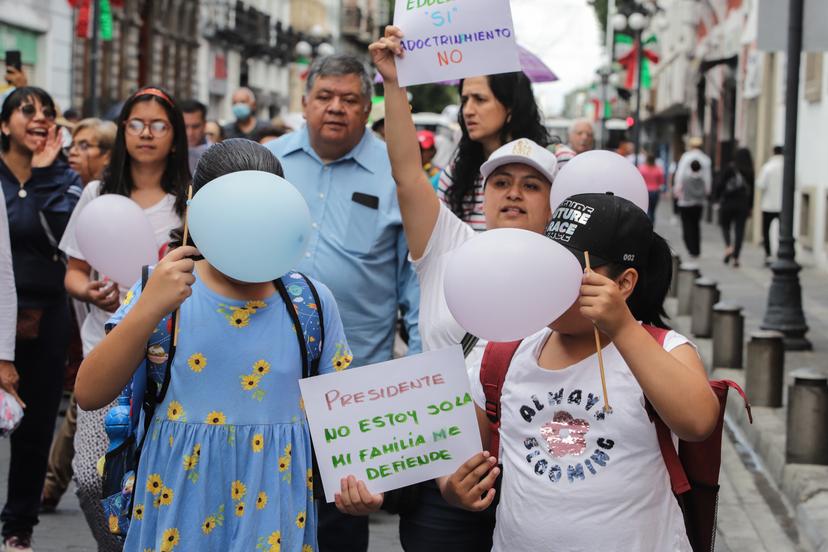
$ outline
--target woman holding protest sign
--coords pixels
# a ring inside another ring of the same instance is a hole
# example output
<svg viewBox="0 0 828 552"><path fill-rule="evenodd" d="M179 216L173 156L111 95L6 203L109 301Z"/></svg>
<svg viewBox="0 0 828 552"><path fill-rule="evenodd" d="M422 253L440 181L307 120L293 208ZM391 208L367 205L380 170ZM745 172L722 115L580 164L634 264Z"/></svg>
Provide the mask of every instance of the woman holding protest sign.
<svg viewBox="0 0 828 552"><path fill-rule="evenodd" d="M190 180L186 134L183 116L174 99L165 91L156 87L145 87L135 92L122 107L109 165L100 179L87 183L59 246L68 258L65 287L73 298L88 305L89 310L80 329L84 358L104 338L104 326L128 292L110 279L111 274L100 274L90 266L86 257L90 252L81 250L78 234L79 220L87 205L106 194L117 194L128 197L142 209L153 232L156 251L164 252L172 230L180 226L185 206L186 190ZM121 546L109 531L106 517L100 504L101 482L98 465L109 444L103 423L109 407L91 411L78 409L73 467L80 503L100 550L120 550ZM106 231L128 233L140 230L128 227L119 220ZM135 261L138 269L142 261Z"/></svg>
<svg viewBox="0 0 828 552"><path fill-rule="evenodd" d="M401 53L399 42L402 35L398 28L388 27L385 37L369 46L374 62L384 79L386 106L386 139L408 244L421 289L420 316L424 351L463 343L471 365L479 358L485 345L466 333L449 313L443 290L443 281L451 253L476 233L434 195L430 182L421 168L416 130L408 108L407 92L398 85L394 56ZM485 198L483 217L486 228L518 228L542 233L551 216L549 197L557 166L555 155L530 139L519 139L494 149L488 161L479 166L481 192ZM471 514L450 506L442 499L434 481L418 486L418 492L411 492L397 508L401 514L400 534L403 547L410 552L442 550L449 546L458 552L490 549L493 525L493 513Z"/></svg>

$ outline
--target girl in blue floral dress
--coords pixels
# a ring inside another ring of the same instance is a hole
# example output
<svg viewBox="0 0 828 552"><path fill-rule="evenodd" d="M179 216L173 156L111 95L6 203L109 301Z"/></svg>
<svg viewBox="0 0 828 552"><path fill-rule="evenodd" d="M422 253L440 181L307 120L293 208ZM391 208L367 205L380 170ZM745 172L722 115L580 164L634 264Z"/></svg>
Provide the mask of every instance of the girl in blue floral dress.
<svg viewBox="0 0 828 552"><path fill-rule="evenodd" d="M309 433L298 384L302 374L302 360L291 316L273 283L243 284L227 278L204 260L194 261L188 258L198 253L192 246L177 247L155 267L143 290L138 282L109 323L115 328L85 360L77 379L77 399L82 408L100 407L118 395L144 356L157 365L164 350L150 346L157 323L180 305L180 333L172 364L169 386L162 402L157 406L141 455L135 490L133 515L125 546L125 551L255 550L311 552L316 550L316 518L312 493L312 455ZM319 367L320 374L344 369L352 362L336 303L327 287L314 281L320 298L324 338ZM266 158L253 149L248 157L233 151L233 143L204 155L195 178L194 189L220 175L210 171L211 156L227 172L249 169L281 173L277 160L262 147L249 141L242 149L262 148ZM258 160L257 166L225 167L252 159Z"/></svg>

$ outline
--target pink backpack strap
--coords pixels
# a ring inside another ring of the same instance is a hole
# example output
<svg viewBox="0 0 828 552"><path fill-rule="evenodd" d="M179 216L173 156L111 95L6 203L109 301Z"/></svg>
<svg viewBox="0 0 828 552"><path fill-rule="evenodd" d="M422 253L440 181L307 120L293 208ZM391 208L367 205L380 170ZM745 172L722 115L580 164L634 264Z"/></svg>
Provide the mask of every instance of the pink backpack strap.
<svg viewBox="0 0 828 552"><path fill-rule="evenodd" d="M499 430L501 422L501 414L500 401L505 378L512 360L519 346L521 341L498 343L489 342L486 347L482 359L480 373L480 379L486 400L485 409L489 421L490 439L488 450L492 456L499 457Z"/></svg>

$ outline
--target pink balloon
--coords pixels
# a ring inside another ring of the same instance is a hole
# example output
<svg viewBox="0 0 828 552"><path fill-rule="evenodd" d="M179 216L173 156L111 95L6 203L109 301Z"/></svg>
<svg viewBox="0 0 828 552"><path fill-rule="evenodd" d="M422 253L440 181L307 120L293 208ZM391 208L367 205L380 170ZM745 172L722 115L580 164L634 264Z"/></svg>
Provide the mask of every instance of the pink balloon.
<svg viewBox="0 0 828 552"><path fill-rule="evenodd" d="M79 248L88 263L99 272L113 280L123 287L130 287L141 278L141 270L144 265L156 264L158 258L158 250L150 223L140 206L127 197L116 194L105 194L88 203L78 217L75 231Z"/></svg>
<svg viewBox="0 0 828 552"><path fill-rule="evenodd" d="M646 184L641 174L632 162L614 152L602 150L593 150L575 156L562 167L555 179L550 193L550 203L553 213L562 201L576 194L611 192L632 202L646 212L649 204L649 199Z"/></svg>
<svg viewBox="0 0 828 552"><path fill-rule="evenodd" d="M445 297L450 311L459 324L467 331L486 340L500 342L522 339L544 328L563 314L578 299L582 277L582 270L579 262L569 250L540 234L520 229L496 229L487 231L466 242L455 251L447 267L444 282Z"/></svg>

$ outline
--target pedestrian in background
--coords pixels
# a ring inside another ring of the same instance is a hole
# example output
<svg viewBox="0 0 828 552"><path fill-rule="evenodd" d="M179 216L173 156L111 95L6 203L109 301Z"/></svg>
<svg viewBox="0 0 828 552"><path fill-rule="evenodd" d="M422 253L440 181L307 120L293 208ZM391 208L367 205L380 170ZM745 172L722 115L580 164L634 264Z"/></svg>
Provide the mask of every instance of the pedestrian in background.
<svg viewBox="0 0 828 552"><path fill-rule="evenodd" d="M224 134L222 128L217 121L213 120L208 120L205 125L205 135L207 139L212 143L217 143L221 142L224 138Z"/></svg>
<svg viewBox="0 0 828 552"><path fill-rule="evenodd" d="M74 128L72 144L63 151L68 154L69 165L80 175L84 187L100 178L109 161L115 139L117 128L114 123L94 118L80 120ZM41 513L49 513L55 511L73 476L72 463L74 455L74 439L76 428L76 403L73 395L67 408L64 419L52 444L41 503ZM77 330L83 326L89 307L86 303L73 299L73 313L77 322L77 328L73 328L73 340L78 339Z"/></svg>
<svg viewBox="0 0 828 552"><path fill-rule="evenodd" d="M267 121L259 120L256 115L257 111L257 102L254 92L249 88L245 87L241 87L234 92L232 96L232 111L235 121L224 126L223 129L223 139L232 138L243 138L255 140L255 133L264 127L268 126Z"/></svg>
<svg viewBox="0 0 828 552"><path fill-rule="evenodd" d="M682 222L683 236L685 244L691 257L698 257L701 251L700 232L700 223L705 204L712 192L712 178L711 159L702 151L703 141L700 137L691 137L688 141L688 149L679 160L673 178L673 194Z"/></svg>
<svg viewBox="0 0 828 552"><path fill-rule="evenodd" d="M329 286L339 306L348 341L353 351L354 367L392 360L398 310L402 312L411 352L420 352L420 340L417 327L419 312L419 289L408 259L408 249L385 143L365 128L371 108L373 82L361 60L351 55L333 55L317 59L309 69L303 101L304 114L307 124L298 130L269 143L265 146L280 159L287 179L301 192L308 204L313 222L307 254L296 268ZM333 504L319 503L319 548L321 552L366 552L368 545L368 519L342 515Z"/></svg>
<svg viewBox="0 0 828 552"><path fill-rule="evenodd" d="M202 103L193 99L186 99L179 102L179 106L183 114L187 137L189 157L189 167L192 175L195 171L196 166L200 158L207 149L212 145L212 141L208 139L206 134L207 114L207 107Z"/></svg>
<svg viewBox="0 0 828 552"><path fill-rule="evenodd" d="M506 143L521 138L528 138L544 148L550 143L548 133L543 124L529 79L522 71L502 74L472 77L461 80L459 87L461 102L458 119L462 132L456 155L450 165L440 175L438 195L458 217L477 231L484 231L486 226L483 208L484 191L480 167L493 152Z"/></svg>
<svg viewBox="0 0 828 552"><path fill-rule="evenodd" d="M187 139L183 115L172 97L165 91L156 87L145 87L134 93L123 106L117 126L117 133L110 163L101 180L88 183L59 247L70 258L64 285L71 296L89 306L89 312L81 328L84 358L104 338L106 322L125 297L127 291L94 270L87 262L78 244L76 233L77 219L89 203L101 195L111 193L129 197L143 209L153 231L160 258L166 250L171 231L179 227L186 208L186 191L190 180ZM103 421L110 407L91 411L78 408L73 467L79 501L100 551L119 550L121 545L108 529L109 525L101 505L101 479L97 466L109 444Z"/></svg>
<svg viewBox="0 0 828 552"><path fill-rule="evenodd" d="M752 157L748 148L738 148L735 153L732 161L722 172L714 190L714 200L720 204L719 214L721 227L725 245L725 255L723 260L726 265L731 262L735 268L740 266L740 254L743 241L746 222L752 209L754 189L754 173Z"/></svg>
<svg viewBox="0 0 828 552"><path fill-rule="evenodd" d="M56 111L53 99L46 91L36 87L20 87L7 96L0 113L0 180L5 198L17 297L17 321L14 365L4 364L4 380L14 379L14 370L19 374L19 396L27 406L21 424L11 436L11 458L9 463L7 500L0 516L4 544L7 550L26 550L30 548L33 528L38 522L38 513L52 437L63 385L70 324L68 302L64 286L65 260L57 246L80 195L82 186L79 176L60 158L61 146L55 123Z"/></svg>
<svg viewBox="0 0 828 552"><path fill-rule="evenodd" d="M578 119L571 124L568 133L568 137L569 147L577 154L575 155L594 149L594 128L592 122L587 119Z"/></svg>
<svg viewBox="0 0 828 552"><path fill-rule="evenodd" d="M648 152L644 163L638 166L639 171L644 179L648 190L649 204L647 214L651 221L655 224L655 212L660 196L665 184L665 177L663 169L656 163L656 158L653 153Z"/></svg>
<svg viewBox="0 0 828 552"><path fill-rule="evenodd" d="M762 191L761 201L763 245L765 250L765 264L769 265L771 261L771 251L770 226L774 219L778 219L781 211L784 161L784 148L780 146L774 146L772 155L763 166L756 182L756 188Z"/></svg>

